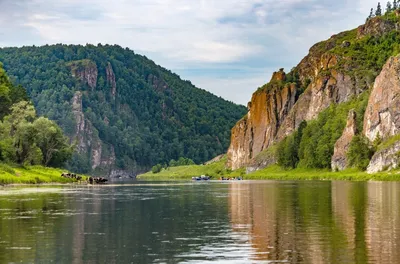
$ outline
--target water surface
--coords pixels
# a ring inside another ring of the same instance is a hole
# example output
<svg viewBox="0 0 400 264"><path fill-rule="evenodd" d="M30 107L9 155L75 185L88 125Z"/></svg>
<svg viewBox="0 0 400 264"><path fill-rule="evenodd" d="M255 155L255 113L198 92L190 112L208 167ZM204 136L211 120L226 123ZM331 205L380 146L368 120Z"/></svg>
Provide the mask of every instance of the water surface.
<svg viewBox="0 0 400 264"><path fill-rule="evenodd" d="M12 187L0 188L0 263L20 262L25 263L265 263L400 263L400 182L366 182L296 181L288 182L268 181L234 182L198 182L152 183L138 182L97 186L64 186Z"/></svg>

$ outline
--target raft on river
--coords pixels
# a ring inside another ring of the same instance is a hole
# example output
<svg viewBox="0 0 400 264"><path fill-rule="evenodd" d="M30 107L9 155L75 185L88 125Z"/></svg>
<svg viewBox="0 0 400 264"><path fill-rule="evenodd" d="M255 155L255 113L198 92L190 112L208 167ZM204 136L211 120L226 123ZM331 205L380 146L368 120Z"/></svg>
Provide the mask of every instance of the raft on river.
<svg viewBox="0 0 400 264"><path fill-rule="evenodd" d="M211 179L213 177L211 176L202 175L197 177L192 177L192 180L195 181L207 181Z"/></svg>

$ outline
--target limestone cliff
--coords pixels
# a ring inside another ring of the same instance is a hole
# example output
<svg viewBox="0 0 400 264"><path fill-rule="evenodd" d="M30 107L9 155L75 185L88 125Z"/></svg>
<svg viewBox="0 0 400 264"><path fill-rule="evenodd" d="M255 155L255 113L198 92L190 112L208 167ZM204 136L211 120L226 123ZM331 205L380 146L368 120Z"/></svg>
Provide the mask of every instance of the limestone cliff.
<svg viewBox="0 0 400 264"><path fill-rule="evenodd" d="M74 61L67 64L70 67L72 76L86 84L93 90L96 88L97 84L98 73L98 69L96 63L90 60L86 59L87 60Z"/></svg>
<svg viewBox="0 0 400 264"><path fill-rule="evenodd" d="M111 64L109 61L106 68L106 73L107 83L110 85L111 89L111 94L114 99L115 99L116 94L117 90L115 75Z"/></svg>
<svg viewBox="0 0 400 264"><path fill-rule="evenodd" d="M276 88L271 90L266 89L254 93L250 102L248 115L236 124L232 130L231 141L231 145L228 151L228 161L227 166L236 169L254 162L254 158L261 152L270 146L275 142L279 141L296 130L302 121L307 120L311 120L317 117L319 113L333 103L339 103L348 101L351 97L359 93L363 90L367 89L367 86L358 85L357 80L343 73L336 67L341 58L337 55L321 52L326 48L331 48L331 44L327 43L319 43L311 48L309 53L291 73L292 74L297 73L299 81L296 84L292 82L287 84L282 87L275 87L273 83L280 79L285 80L286 76L281 73L274 73L272 80L267 86ZM297 94L300 86L304 86L305 91L298 98ZM356 87L362 86L362 90Z"/></svg>
<svg viewBox="0 0 400 264"><path fill-rule="evenodd" d="M368 166L367 171L369 173L374 173L387 170L395 169L400 167L400 141L397 141L397 142L389 147L379 151L375 153L370 162Z"/></svg>
<svg viewBox="0 0 400 264"><path fill-rule="evenodd" d="M364 118L364 126L363 133L370 141L374 141L378 136L384 141L396 135L400 134L400 55L389 59L376 79L368 104ZM398 167L400 159L400 141L395 142L374 154L367 169L369 173L377 172L388 169L393 169Z"/></svg>
<svg viewBox="0 0 400 264"><path fill-rule="evenodd" d="M108 145L103 143L98 136L98 132L91 122L85 116L82 107L82 91L76 91L71 102L72 106L72 110L75 118L76 125L75 130L75 134L71 138L71 142L75 142L76 146L76 150L79 154L83 155L87 155L90 165L93 170L99 169L107 171L114 167L116 158L113 146Z"/></svg>
<svg viewBox="0 0 400 264"><path fill-rule="evenodd" d="M271 80L270 85L253 94L252 100L248 105L248 115L241 119L232 130L231 141L231 145L228 151L228 166L234 169L239 168L246 164L259 153L270 146L273 142L279 127L286 116L295 103L296 93L296 86L293 84L286 84L281 87L286 78L282 69L274 74Z"/></svg>
<svg viewBox="0 0 400 264"><path fill-rule="evenodd" d="M346 155L353 137L357 134L356 113L353 108L349 113L346 126L343 131L342 135L335 144L334 149L334 153L332 159L331 165L332 169L341 171L347 168L347 164Z"/></svg>
<svg viewBox="0 0 400 264"><path fill-rule="evenodd" d="M395 57L390 58L383 68L380 74L376 79L373 89L370 96L364 119L364 133L367 138L372 141L379 135L382 139L386 139L389 137L400 133L400 55Z"/></svg>
<svg viewBox="0 0 400 264"><path fill-rule="evenodd" d="M368 20L366 24L355 29L334 35L327 40L315 44L303 60L287 74L282 71L274 73L271 81L253 94L251 101L248 106L248 114L236 124L231 133L231 144L229 149L227 166L234 169L246 166L254 167L255 159L259 154L275 143L280 141L295 131L303 121L308 121L317 118L320 113L331 105L343 103L355 98L363 92L371 88L382 66L376 60L369 64L373 66L366 65L362 62L371 60L368 54L372 47L378 45L377 39L385 37L387 33L394 34L400 29L398 19L388 19L384 17L376 17ZM367 133L372 140L379 130L386 134L394 134L399 132L400 115L394 112L394 105L399 105L398 94L397 90L384 95L371 95L371 100L383 100L387 103L381 105L376 111L370 110L371 120L366 116L371 127ZM332 160L333 164L340 168L345 167L344 157L348 143L346 139L337 150L338 160ZM392 72L387 74L394 76L396 70L392 68ZM382 81L389 77L382 75ZM398 78L390 82L400 82ZM349 137L345 131L344 137ZM373 41L368 44L368 39ZM362 47L368 47L364 51Z"/></svg>

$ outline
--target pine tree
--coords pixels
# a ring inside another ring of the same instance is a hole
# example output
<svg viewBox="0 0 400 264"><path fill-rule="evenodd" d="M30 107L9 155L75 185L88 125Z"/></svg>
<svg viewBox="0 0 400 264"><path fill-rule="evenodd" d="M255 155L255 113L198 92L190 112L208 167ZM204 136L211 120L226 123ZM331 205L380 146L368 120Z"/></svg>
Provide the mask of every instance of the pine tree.
<svg viewBox="0 0 400 264"><path fill-rule="evenodd" d="M374 16L374 12L372 7L370 13L370 14L367 19L367 21L373 17Z"/></svg>
<svg viewBox="0 0 400 264"><path fill-rule="evenodd" d="M393 3L393 10L397 10L398 6L398 4L397 0L394 0Z"/></svg>
<svg viewBox="0 0 400 264"><path fill-rule="evenodd" d="M387 2L386 13L386 14L391 12L392 11L393 11L391 2Z"/></svg>
<svg viewBox="0 0 400 264"><path fill-rule="evenodd" d="M375 16L381 16L382 15L382 11L381 6L379 1L378 4L375 14Z"/></svg>

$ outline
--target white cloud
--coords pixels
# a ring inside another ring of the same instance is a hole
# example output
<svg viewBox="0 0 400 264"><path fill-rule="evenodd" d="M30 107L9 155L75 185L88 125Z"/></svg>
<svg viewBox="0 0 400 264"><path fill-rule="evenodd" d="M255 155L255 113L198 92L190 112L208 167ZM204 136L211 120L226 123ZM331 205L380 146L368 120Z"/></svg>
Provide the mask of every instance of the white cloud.
<svg viewBox="0 0 400 264"><path fill-rule="evenodd" d="M158 64L175 71L185 79L191 79L200 87L240 103L248 101L253 91L269 79L270 72L281 67L291 68L305 55L312 44L340 31L353 28L362 23L372 7L376 7L376 1L318 0L218 0L96 0L0 0L0 46L54 43L93 44L101 43L116 44L128 47L151 58ZM203 68L200 74L185 74L187 68ZM226 72L223 77L213 75L215 69ZM245 72L238 73L233 69L247 68ZM221 89L222 86L236 87L231 89ZM269 69L261 74L260 69Z"/></svg>

